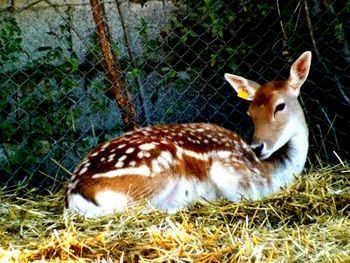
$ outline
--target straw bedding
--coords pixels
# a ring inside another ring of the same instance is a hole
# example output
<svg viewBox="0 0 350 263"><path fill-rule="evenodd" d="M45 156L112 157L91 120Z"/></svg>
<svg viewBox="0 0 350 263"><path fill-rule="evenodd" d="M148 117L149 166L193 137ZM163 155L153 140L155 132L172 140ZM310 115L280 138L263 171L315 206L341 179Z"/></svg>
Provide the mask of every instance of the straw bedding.
<svg viewBox="0 0 350 263"><path fill-rule="evenodd" d="M37 190L24 188L0 189L0 262L21 262L43 261L60 262L235 262L350 262L350 165L342 163L341 165L312 168L301 176L297 177L294 183L280 192L260 201L252 202L247 200L240 203L233 203L223 200L213 203L199 202L189 209L173 215L158 211L141 212L141 207L126 212L97 219L86 219L72 215L63 215L64 192L53 193L49 191L43 194Z"/></svg>

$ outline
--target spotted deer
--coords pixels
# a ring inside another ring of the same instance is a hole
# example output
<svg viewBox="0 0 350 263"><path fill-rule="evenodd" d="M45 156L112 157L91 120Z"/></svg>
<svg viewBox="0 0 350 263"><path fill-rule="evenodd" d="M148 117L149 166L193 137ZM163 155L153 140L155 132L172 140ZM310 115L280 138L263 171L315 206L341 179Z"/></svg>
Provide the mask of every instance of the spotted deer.
<svg viewBox="0 0 350 263"><path fill-rule="evenodd" d="M144 202L148 206L171 212L190 205L199 199L213 201L221 197L237 203L243 199L255 200L276 192L291 183L295 175L302 172L306 159L308 148L308 130L302 109L297 99L302 85L308 76L311 60L311 52L304 52L292 65L288 80L272 81L263 85L232 74L225 74L226 79L241 97L251 101L248 112L255 126L252 145L248 145L239 135L216 125L207 123L158 125L132 131L98 146L89 153L76 168L67 192L67 209L89 217L96 217L124 210Z"/></svg>

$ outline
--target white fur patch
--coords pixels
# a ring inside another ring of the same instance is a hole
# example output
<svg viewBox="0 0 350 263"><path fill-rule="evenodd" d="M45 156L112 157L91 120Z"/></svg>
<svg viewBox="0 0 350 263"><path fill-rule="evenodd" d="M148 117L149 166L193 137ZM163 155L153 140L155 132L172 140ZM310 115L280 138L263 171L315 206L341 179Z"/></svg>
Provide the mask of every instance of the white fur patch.
<svg viewBox="0 0 350 263"><path fill-rule="evenodd" d="M125 153L129 154L135 151L135 148L131 147L132 148L128 148L125 152Z"/></svg>
<svg viewBox="0 0 350 263"><path fill-rule="evenodd" d="M202 153L198 153L193 151L182 149L184 150L182 150L185 155L192 157L199 160L207 161L209 159L208 154Z"/></svg>
<svg viewBox="0 0 350 263"><path fill-rule="evenodd" d="M118 162L121 162L127 159L127 155L121 155L123 156L119 157Z"/></svg>
<svg viewBox="0 0 350 263"><path fill-rule="evenodd" d="M162 167L166 169L169 168L170 168L170 164L167 160L160 156L156 159L156 160L158 164L162 166Z"/></svg>
<svg viewBox="0 0 350 263"><path fill-rule="evenodd" d="M116 154L111 154L108 158L107 162L109 162L113 161Z"/></svg>
<svg viewBox="0 0 350 263"><path fill-rule="evenodd" d="M173 159L171 153L167 151L163 151L162 153L161 151L160 157L161 157L166 160L169 164L173 162Z"/></svg>
<svg viewBox="0 0 350 263"><path fill-rule="evenodd" d="M119 161L113 166L117 168L122 168L124 166L124 162L123 161Z"/></svg>
<svg viewBox="0 0 350 263"><path fill-rule="evenodd" d="M68 194L68 210L90 218L103 216L105 215L124 210L130 202L129 198L123 194L111 191L105 191L97 194L95 200L98 206L82 197L80 194Z"/></svg>
<svg viewBox="0 0 350 263"><path fill-rule="evenodd" d="M89 168L84 166L80 171L79 174L80 175L84 174L88 169Z"/></svg>
<svg viewBox="0 0 350 263"><path fill-rule="evenodd" d="M216 154L219 158L226 159L232 155L232 152L230 151L220 151L216 152Z"/></svg>
<svg viewBox="0 0 350 263"><path fill-rule="evenodd" d="M101 149L104 150L110 145L110 142L105 143L104 145L102 145Z"/></svg>
<svg viewBox="0 0 350 263"><path fill-rule="evenodd" d="M151 206L156 207L163 210L166 210L170 213L175 213L180 208L182 208L192 204L199 199L204 199L210 201L216 200L217 195L216 190L212 184L208 182L201 182L197 180L190 180L182 178L175 179L169 180L167 184L160 193L152 198L151 202Z"/></svg>
<svg viewBox="0 0 350 263"><path fill-rule="evenodd" d="M101 173L93 175L92 178L96 178L107 177L109 178L114 177L126 175L131 175L150 176L151 174L151 172L148 166L143 165L143 166L129 168L125 168L113 170L109 171L105 173Z"/></svg>
<svg viewBox="0 0 350 263"><path fill-rule="evenodd" d="M153 160L152 163L152 172L154 173L158 173L162 171L162 170L157 160Z"/></svg>
<svg viewBox="0 0 350 263"><path fill-rule="evenodd" d="M150 153L145 151L142 151L137 153L137 157L140 159L144 158L148 158L152 155Z"/></svg>
<svg viewBox="0 0 350 263"><path fill-rule="evenodd" d="M242 189L240 189L239 182L239 176L237 173L236 175L234 170L224 166L223 163L219 162L213 162L209 172L209 175L212 180L217 187L221 194L223 196L229 200L235 202L240 201L241 197L240 193Z"/></svg>
<svg viewBox="0 0 350 263"><path fill-rule="evenodd" d="M125 147L127 145L125 144L121 144L117 146L117 149L120 149Z"/></svg>

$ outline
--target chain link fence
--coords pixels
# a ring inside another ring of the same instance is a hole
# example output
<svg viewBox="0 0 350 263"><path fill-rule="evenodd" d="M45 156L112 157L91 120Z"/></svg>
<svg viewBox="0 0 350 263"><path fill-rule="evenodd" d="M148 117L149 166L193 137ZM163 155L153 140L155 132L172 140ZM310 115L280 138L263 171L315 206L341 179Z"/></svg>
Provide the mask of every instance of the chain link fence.
<svg viewBox="0 0 350 263"><path fill-rule="evenodd" d="M223 78L225 72L237 74L261 83L276 79L287 79L291 63L303 52L310 49L314 54L309 78L302 88L301 100L310 130L309 165L349 160L350 152L349 134L350 128L349 112L350 80L350 38L350 1L266 1L262 4L247 0L233 1L215 0L159 1L116 1L103 1L106 14L103 18L111 33L112 50L119 62L136 111L135 120L140 127L158 123L212 122L239 133L249 141L252 133L252 124L246 114L248 103L239 99ZM111 88L113 84L106 74L105 60L100 47L101 39L97 33L89 2L81 1L24 1L20 7L12 1L0 7L0 165L1 185L30 185L38 187L54 186L60 188L83 155L100 142L110 139L125 132L125 127Z"/></svg>

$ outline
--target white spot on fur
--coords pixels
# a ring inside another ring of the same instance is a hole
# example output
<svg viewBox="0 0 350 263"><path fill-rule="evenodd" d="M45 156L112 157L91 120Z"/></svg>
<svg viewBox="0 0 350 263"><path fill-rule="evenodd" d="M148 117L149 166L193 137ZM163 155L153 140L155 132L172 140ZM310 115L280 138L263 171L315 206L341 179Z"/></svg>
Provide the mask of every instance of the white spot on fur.
<svg viewBox="0 0 350 263"><path fill-rule="evenodd" d="M97 156L100 152L98 151L93 153L89 156L95 157L93 156Z"/></svg>
<svg viewBox="0 0 350 263"><path fill-rule="evenodd" d="M109 148L110 142L109 142L105 143L105 144L101 146L101 150L105 150L108 146Z"/></svg>
<svg viewBox="0 0 350 263"><path fill-rule="evenodd" d="M74 182L73 182L68 185L68 193L70 193L76 186L78 182L78 180ZM71 180L74 181L75 177L74 175Z"/></svg>
<svg viewBox="0 0 350 263"><path fill-rule="evenodd" d="M182 152L186 155L192 157L196 159L205 161L209 160L209 156L207 154L203 153L198 153L194 151L188 150L183 149Z"/></svg>
<svg viewBox="0 0 350 263"><path fill-rule="evenodd" d="M88 168L84 166L79 172L79 175L81 175L85 173L88 169Z"/></svg>
<svg viewBox="0 0 350 263"><path fill-rule="evenodd" d="M84 168L88 168L91 164L90 162L86 162L84 166Z"/></svg>
<svg viewBox="0 0 350 263"><path fill-rule="evenodd" d="M116 154L111 154L108 158L107 162L109 162L113 161Z"/></svg>
<svg viewBox="0 0 350 263"><path fill-rule="evenodd" d="M150 176L150 169L145 165L134 168L126 168L114 170L103 173L96 174L91 177L94 178L98 178L105 177L110 178L125 175L135 175L146 176Z"/></svg>
<svg viewBox="0 0 350 263"><path fill-rule="evenodd" d="M183 148L176 146L176 156L178 159L182 159Z"/></svg>
<svg viewBox="0 0 350 263"><path fill-rule="evenodd" d="M129 154L135 151L135 148L131 147L129 148L124 152L128 154Z"/></svg>
<svg viewBox="0 0 350 263"><path fill-rule="evenodd" d="M150 153L145 151L142 151L137 153L137 157L140 159L144 158L148 158L152 155Z"/></svg>
<svg viewBox="0 0 350 263"><path fill-rule="evenodd" d="M229 141L228 138L224 137L223 138L222 136L221 141L224 143Z"/></svg>
<svg viewBox="0 0 350 263"><path fill-rule="evenodd" d="M121 144L117 146L117 149L120 149L125 147L127 145L125 144Z"/></svg>
<svg viewBox="0 0 350 263"><path fill-rule="evenodd" d="M114 166L114 167L119 168L120 168L124 166L124 162L122 161L118 161Z"/></svg>
<svg viewBox="0 0 350 263"><path fill-rule="evenodd" d="M132 161L128 164L133 167L136 165L136 161Z"/></svg>
<svg viewBox="0 0 350 263"><path fill-rule="evenodd" d="M155 144L151 143L145 143L147 144L143 144L139 146L139 149L144 150L146 151L151 150L156 148Z"/></svg>
<svg viewBox="0 0 350 263"><path fill-rule="evenodd" d="M119 157L118 162L121 162L127 159L127 155L121 155L123 156Z"/></svg>

